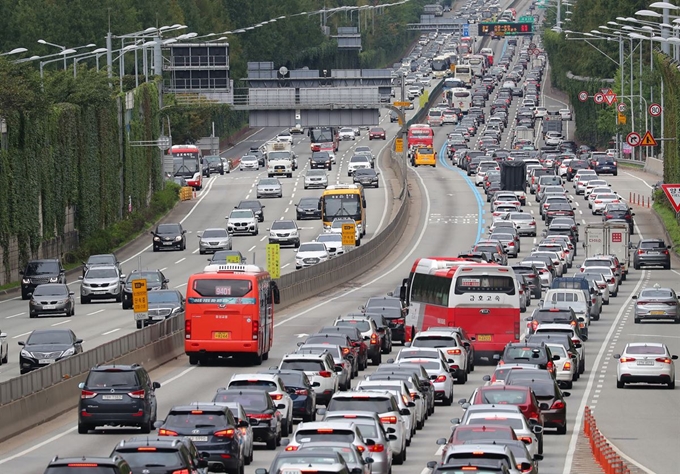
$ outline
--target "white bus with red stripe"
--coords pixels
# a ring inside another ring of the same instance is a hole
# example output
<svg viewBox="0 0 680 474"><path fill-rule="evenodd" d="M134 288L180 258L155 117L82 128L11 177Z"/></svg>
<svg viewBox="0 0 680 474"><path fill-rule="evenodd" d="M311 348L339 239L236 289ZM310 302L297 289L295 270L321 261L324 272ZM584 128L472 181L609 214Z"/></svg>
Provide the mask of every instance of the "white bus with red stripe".
<svg viewBox="0 0 680 474"><path fill-rule="evenodd" d="M418 330L426 330L433 327L463 327L474 340L476 357L487 357L490 361L494 354L501 354L506 344L510 342L519 342L520 332L520 288L512 268L491 263L478 263L466 259L445 257L432 257L418 259L414 264L409 278L404 280L400 294L409 307L409 324L416 326Z"/></svg>

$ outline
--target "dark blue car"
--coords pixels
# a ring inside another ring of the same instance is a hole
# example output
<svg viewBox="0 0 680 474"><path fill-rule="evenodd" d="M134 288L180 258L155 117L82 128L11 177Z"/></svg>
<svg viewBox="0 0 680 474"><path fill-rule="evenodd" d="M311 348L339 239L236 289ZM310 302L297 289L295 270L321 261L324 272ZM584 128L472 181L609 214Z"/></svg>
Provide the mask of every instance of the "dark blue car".
<svg viewBox="0 0 680 474"><path fill-rule="evenodd" d="M618 172L617 163L614 157L611 157L604 155L599 154L591 159L591 167L598 175L605 174L611 174L617 176Z"/></svg>
<svg viewBox="0 0 680 474"><path fill-rule="evenodd" d="M316 412L316 394L312 387L319 386L318 382L311 383L307 376L303 371L297 370L288 370L270 369L259 372L262 373L279 375L288 391L293 403L293 417L300 418L305 422L314 421Z"/></svg>

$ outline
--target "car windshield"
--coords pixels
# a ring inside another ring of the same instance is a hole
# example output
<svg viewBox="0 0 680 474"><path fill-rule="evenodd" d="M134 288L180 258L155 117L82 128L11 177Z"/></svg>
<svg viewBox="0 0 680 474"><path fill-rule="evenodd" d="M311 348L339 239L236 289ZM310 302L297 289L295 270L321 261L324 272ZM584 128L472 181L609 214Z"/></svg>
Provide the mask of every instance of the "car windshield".
<svg viewBox="0 0 680 474"><path fill-rule="evenodd" d="M663 346L651 345L631 345L626 348L625 353L628 354L642 355L649 354L651 355L666 354L666 350Z"/></svg>
<svg viewBox="0 0 680 474"><path fill-rule="evenodd" d="M114 268L103 268L95 267L88 270L86 274L86 278L90 278L94 279L101 278L114 278L118 277L118 271Z"/></svg>
<svg viewBox="0 0 680 474"><path fill-rule="evenodd" d="M298 204L300 206L306 207L307 206L317 208L319 204L319 200L315 198L302 198Z"/></svg>
<svg viewBox="0 0 680 474"><path fill-rule="evenodd" d="M219 156L211 155L205 157L205 161L208 163L213 163L222 161L221 160L221 158Z"/></svg>
<svg viewBox="0 0 680 474"><path fill-rule="evenodd" d="M128 387L138 385L137 377L134 371L128 370L120 370L113 369L104 371L98 370L90 372L86 384L87 387L94 388L98 388L122 386Z"/></svg>
<svg viewBox="0 0 680 474"><path fill-rule="evenodd" d="M250 155L246 155L241 158L241 162L254 162L258 161L258 158L256 156Z"/></svg>
<svg viewBox="0 0 680 474"><path fill-rule="evenodd" d="M322 234L318 236L316 240L319 242L328 242L326 243L341 242L343 237L339 234Z"/></svg>
<svg viewBox="0 0 680 474"><path fill-rule="evenodd" d="M158 226L157 227L156 232L159 234L176 234L180 233L180 226L177 224L162 224Z"/></svg>
<svg viewBox="0 0 680 474"><path fill-rule="evenodd" d="M115 257L111 255L93 255L95 256L90 256L87 262L87 265L101 265L106 264L111 265L115 264Z"/></svg>
<svg viewBox="0 0 680 474"><path fill-rule="evenodd" d="M224 229L208 229L203 232L202 237L203 238L228 238L228 232Z"/></svg>
<svg viewBox="0 0 680 474"><path fill-rule="evenodd" d="M361 170L357 170L355 173L356 176L375 176L376 174L374 170L368 169L365 169Z"/></svg>
<svg viewBox="0 0 680 474"><path fill-rule="evenodd" d="M233 210L230 215L230 219L252 219L253 215L252 211L248 210Z"/></svg>
<svg viewBox="0 0 680 474"><path fill-rule="evenodd" d="M324 244L322 243L304 243L299 246L298 252L302 253L303 252L325 252L326 248Z"/></svg>
<svg viewBox="0 0 680 474"><path fill-rule="evenodd" d="M128 283L134 280L139 279L145 279L149 283L160 283L160 275L156 272L132 272L128 277L127 281Z"/></svg>
<svg viewBox="0 0 680 474"><path fill-rule="evenodd" d="M351 157L350 162L353 163L357 163L361 162L362 163L366 163L370 161L370 159L365 155L355 155Z"/></svg>
<svg viewBox="0 0 680 474"><path fill-rule="evenodd" d="M262 411L268 408L266 397L269 397L264 391L260 392L250 392L246 393L240 390L234 390L232 391L222 391L217 393L213 399L213 402L221 403L228 402L237 402L241 404L246 411L252 410L253 411Z"/></svg>
<svg viewBox="0 0 680 474"><path fill-rule="evenodd" d="M160 448L156 448L152 451L146 451L134 449L124 450L116 450L116 454L120 454L130 466L134 470L138 470L141 472L149 466L164 468L180 468L184 461L180 455L179 451L175 449L171 450L164 450ZM90 472L88 468L88 474Z"/></svg>
<svg viewBox="0 0 680 474"><path fill-rule="evenodd" d="M33 331L26 342L27 345L54 344L72 344L72 339L70 333L67 331Z"/></svg>
<svg viewBox="0 0 680 474"><path fill-rule="evenodd" d="M238 209L250 209L254 211L257 210L261 209L261 204L257 201L241 201L238 206Z"/></svg>
<svg viewBox="0 0 680 474"><path fill-rule="evenodd" d="M61 271L58 263L54 262L37 262L29 262L25 271L25 275L34 275L53 274L57 274Z"/></svg>
<svg viewBox="0 0 680 474"><path fill-rule="evenodd" d="M273 221L271 228L273 230L292 229L296 229L296 225L294 221L290 221L281 220L277 221Z"/></svg>
<svg viewBox="0 0 680 474"><path fill-rule="evenodd" d="M274 178L264 178L266 179L261 179L258 184L258 186L275 186L280 184L278 180Z"/></svg>
<svg viewBox="0 0 680 474"><path fill-rule="evenodd" d="M164 303L173 303L180 304L180 297L178 293L174 291L157 291L149 292L147 296L148 302L149 304Z"/></svg>
<svg viewBox="0 0 680 474"><path fill-rule="evenodd" d="M33 293L33 297L46 297L51 296L66 297L69 293L67 285L57 284L44 284L36 287Z"/></svg>

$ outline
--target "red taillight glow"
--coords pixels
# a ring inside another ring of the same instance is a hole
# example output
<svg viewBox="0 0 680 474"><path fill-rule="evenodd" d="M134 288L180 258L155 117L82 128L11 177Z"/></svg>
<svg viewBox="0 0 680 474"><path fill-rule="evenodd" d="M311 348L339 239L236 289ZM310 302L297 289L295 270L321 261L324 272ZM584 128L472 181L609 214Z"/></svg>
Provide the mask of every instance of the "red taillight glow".
<svg viewBox="0 0 680 474"><path fill-rule="evenodd" d="M141 399L145 398L145 390L140 390L136 391L130 392L129 391L128 396L132 398Z"/></svg>
<svg viewBox="0 0 680 474"><path fill-rule="evenodd" d="M369 451L372 452L384 452L385 448L386 447L382 444L374 444L376 445L369 446Z"/></svg>
<svg viewBox="0 0 680 474"><path fill-rule="evenodd" d="M270 420L274 417L273 416L272 414L248 414L248 417L256 419L261 419Z"/></svg>
<svg viewBox="0 0 680 474"><path fill-rule="evenodd" d="M305 395L305 396L309 394L308 390L306 389L296 389L295 392L296 395Z"/></svg>
<svg viewBox="0 0 680 474"><path fill-rule="evenodd" d="M563 368L564 371L570 371L571 369L571 362L568 361L564 363Z"/></svg>
<svg viewBox="0 0 680 474"><path fill-rule="evenodd" d="M659 362L667 364L671 364L672 362L673 361L669 358L662 357L654 359L658 362Z"/></svg>
<svg viewBox="0 0 680 474"><path fill-rule="evenodd" d="M280 400L284 397L283 396L282 394L271 394L270 392L270 396L272 400Z"/></svg>
<svg viewBox="0 0 680 474"><path fill-rule="evenodd" d="M290 445L285 448L285 451L296 451L298 450L298 446L297 446Z"/></svg>
<svg viewBox="0 0 680 474"><path fill-rule="evenodd" d="M374 334L371 335L370 343L373 345L379 344L380 341L379 340L378 335L374 333Z"/></svg>
<svg viewBox="0 0 680 474"><path fill-rule="evenodd" d="M158 435L161 436L178 436L178 433L174 431L166 429L161 428L160 430L159 428Z"/></svg>
<svg viewBox="0 0 680 474"><path fill-rule="evenodd" d="M192 327L191 320L187 319L186 321L185 319L185 339L191 339L191 331Z"/></svg>
<svg viewBox="0 0 680 474"><path fill-rule="evenodd" d="M345 347L343 347L342 350L343 355L345 355L349 354L350 350L349 348Z"/></svg>
<svg viewBox="0 0 680 474"><path fill-rule="evenodd" d="M441 375L437 377L434 382L437 383L442 383L446 381L446 377L445 375Z"/></svg>
<svg viewBox="0 0 680 474"><path fill-rule="evenodd" d="M365 447L360 445L356 447L358 448L357 449L361 452L363 453L365 451Z"/></svg>
<svg viewBox="0 0 680 474"><path fill-rule="evenodd" d="M214 433L214 436L218 437L229 438L233 438L235 431L233 428L228 428L230 429L222 430L218 431Z"/></svg>
<svg viewBox="0 0 680 474"><path fill-rule="evenodd" d="M632 362L636 361L636 359L632 357L621 357L620 359L620 363L625 363Z"/></svg>
<svg viewBox="0 0 680 474"><path fill-rule="evenodd" d="M448 351L447 349L447 354L452 355L461 355L461 350L459 349L449 349Z"/></svg>
<svg viewBox="0 0 680 474"><path fill-rule="evenodd" d="M187 469L182 469L180 470L176 470L171 473L173 474L190 474L190 471Z"/></svg>
<svg viewBox="0 0 680 474"><path fill-rule="evenodd" d="M258 340L259 334L259 321L255 320L252 323L252 340Z"/></svg>
<svg viewBox="0 0 680 474"><path fill-rule="evenodd" d="M100 466L96 463L70 463L66 466L71 467L98 467Z"/></svg>
<svg viewBox="0 0 680 474"><path fill-rule="evenodd" d="M82 390L81 393L81 399L87 399L94 398L97 394L98 393L86 390Z"/></svg>
<svg viewBox="0 0 680 474"><path fill-rule="evenodd" d="M563 409L565 408L565 404L561 400L557 400L552 404L551 408L556 410Z"/></svg>
<svg viewBox="0 0 680 474"><path fill-rule="evenodd" d="M531 437L518 437L518 440L520 440L526 444L532 444L533 440Z"/></svg>
<svg viewBox="0 0 680 474"><path fill-rule="evenodd" d="M395 416L388 416L384 417L380 417L380 421L384 424L396 424L397 422L397 417Z"/></svg>
<svg viewBox="0 0 680 474"><path fill-rule="evenodd" d="M331 372L329 371L320 371L318 375L324 378L330 378L331 376Z"/></svg>

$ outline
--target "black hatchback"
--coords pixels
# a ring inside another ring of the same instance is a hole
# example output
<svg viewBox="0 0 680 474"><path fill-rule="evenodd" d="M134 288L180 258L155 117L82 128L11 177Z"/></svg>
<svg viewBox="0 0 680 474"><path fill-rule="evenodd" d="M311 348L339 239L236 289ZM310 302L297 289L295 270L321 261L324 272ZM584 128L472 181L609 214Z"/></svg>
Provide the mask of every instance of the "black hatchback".
<svg viewBox="0 0 680 474"><path fill-rule="evenodd" d="M296 207L296 216L297 220L310 219L320 219L321 215L320 202L318 198L301 198Z"/></svg>
<svg viewBox="0 0 680 474"><path fill-rule="evenodd" d="M499 361L500 364L530 364L538 366L538 368L547 370L554 374L555 366L553 360L553 356L548 346L543 343L509 343L506 346L502 355L495 355L494 359Z"/></svg>
<svg viewBox="0 0 680 474"><path fill-rule="evenodd" d="M157 418L157 402L154 390L161 387L159 382L152 382L147 371L139 364L132 365L100 365L91 369L84 383L79 384L81 391L78 409L78 433L85 434L99 426L138 426L144 434L149 433L153 428Z"/></svg>
<svg viewBox="0 0 680 474"><path fill-rule="evenodd" d="M166 224L159 224L154 231L150 232L153 237L153 251L156 252L162 250L186 250L186 232L179 223L168 223Z"/></svg>
<svg viewBox="0 0 680 474"><path fill-rule="evenodd" d="M188 437L201 452L204 458L208 462L209 470L233 473L243 473L245 461L240 445L242 441L240 428L249 426L246 421L237 422L229 408L223 405L212 403L196 403L189 405L172 407L165 420L156 423L159 436L169 436Z"/></svg>

